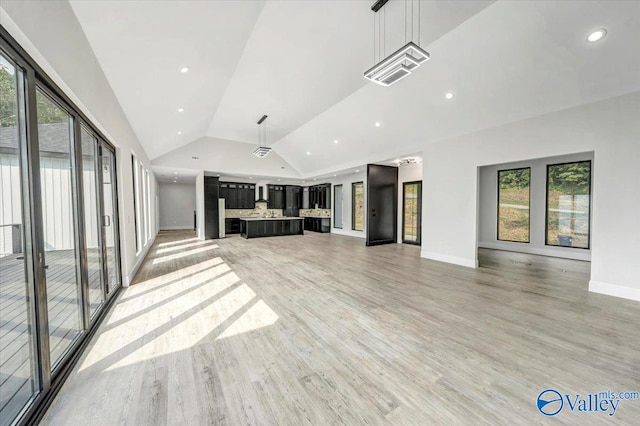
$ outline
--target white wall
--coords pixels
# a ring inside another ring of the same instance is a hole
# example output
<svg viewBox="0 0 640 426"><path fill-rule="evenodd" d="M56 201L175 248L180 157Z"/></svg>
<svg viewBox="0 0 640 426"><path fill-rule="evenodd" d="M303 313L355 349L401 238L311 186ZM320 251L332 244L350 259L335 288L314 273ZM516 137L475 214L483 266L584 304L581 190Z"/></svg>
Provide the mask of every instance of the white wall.
<svg viewBox="0 0 640 426"><path fill-rule="evenodd" d="M425 146L423 153L423 221L422 257L473 267L477 267L478 207L478 167L488 165L590 151L594 152L592 192L592 256L590 290L632 299L640 300L640 219L640 106L640 91L631 94L518 122Z"/></svg>
<svg viewBox="0 0 640 426"><path fill-rule="evenodd" d="M423 168L421 163L413 163L415 164L400 165L398 173L398 229L397 242L402 244L403 209L403 184L406 182L422 181Z"/></svg>
<svg viewBox="0 0 640 426"><path fill-rule="evenodd" d="M196 209L196 187L194 183L189 184L163 183L159 183L159 204L160 226L161 230L194 229L194 220L193 216Z"/></svg>
<svg viewBox="0 0 640 426"><path fill-rule="evenodd" d="M591 260L591 251L586 249L549 246L545 245L546 187L546 181L547 165L560 163L593 160L593 152L572 155L529 160L491 166L481 167L479 173L479 247L513 251L581 260ZM497 175L499 170L520 168L531 167L530 190L530 243L524 243L501 241L497 241Z"/></svg>
<svg viewBox="0 0 640 426"><path fill-rule="evenodd" d="M366 167L358 173L336 177L328 181L332 184L331 193L332 218L331 219L331 232L337 234L353 236L361 238L366 238L366 212L367 210L366 205L367 201L366 186L367 182ZM365 216L364 231L359 231L352 230L352 183L363 182L365 194ZM334 198L335 193L333 189L334 185L343 185L343 225L342 229L335 228L333 217L334 211L333 207L337 201Z"/></svg>
<svg viewBox="0 0 640 426"><path fill-rule="evenodd" d="M156 181L150 168L150 162L119 104L68 2L64 1L2 1L0 5L0 17L3 26L63 91L92 121L116 147L119 208L120 215L121 261L123 285L127 285L142 261L156 234L156 202L150 202L151 234L142 251L136 254L134 229L131 154L135 153L139 160L151 173L150 188L152 199L157 194Z"/></svg>

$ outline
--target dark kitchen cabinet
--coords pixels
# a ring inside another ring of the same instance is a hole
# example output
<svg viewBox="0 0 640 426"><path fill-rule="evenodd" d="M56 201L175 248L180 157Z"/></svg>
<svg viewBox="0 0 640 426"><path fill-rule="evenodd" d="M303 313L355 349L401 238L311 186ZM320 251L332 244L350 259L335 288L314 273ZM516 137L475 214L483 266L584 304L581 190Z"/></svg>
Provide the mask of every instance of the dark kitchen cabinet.
<svg viewBox="0 0 640 426"><path fill-rule="evenodd" d="M225 221L225 234L236 234L240 233L240 218L226 218Z"/></svg>
<svg viewBox="0 0 640 426"><path fill-rule="evenodd" d="M285 209L285 187L281 185L268 185L268 201L267 199L269 209Z"/></svg>
<svg viewBox="0 0 640 426"><path fill-rule="evenodd" d="M331 233L331 218L327 217L304 217L304 230L323 233Z"/></svg>
<svg viewBox="0 0 640 426"><path fill-rule="evenodd" d="M255 209L255 184L250 184L227 182L220 182L220 198L225 198L225 209Z"/></svg>
<svg viewBox="0 0 640 426"><path fill-rule="evenodd" d="M218 204L219 194L219 181L217 177L211 177L205 176L204 181L204 211L204 232L205 240L219 238L219 208Z"/></svg>
<svg viewBox="0 0 640 426"><path fill-rule="evenodd" d="M308 188L309 192L309 208L312 209L316 208L323 209L331 209L331 184L323 184L321 185L315 185Z"/></svg>
<svg viewBox="0 0 640 426"><path fill-rule="evenodd" d="M284 215L288 217L299 217L299 211L302 206L302 187L298 186L291 186L287 185L285 189Z"/></svg>

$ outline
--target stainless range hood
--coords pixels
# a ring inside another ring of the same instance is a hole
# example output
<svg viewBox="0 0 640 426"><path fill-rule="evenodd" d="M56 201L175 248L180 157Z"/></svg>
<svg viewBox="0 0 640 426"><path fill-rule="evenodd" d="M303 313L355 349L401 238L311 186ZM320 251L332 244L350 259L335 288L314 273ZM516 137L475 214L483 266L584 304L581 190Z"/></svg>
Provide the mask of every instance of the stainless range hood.
<svg viewBox="0 0 640 426"><path fill-rule="evenodd" d="M255 201L258 202L267 203L267 201L264 197L264 187L265 186L261 185L259 187L258 185L259 196L257 200Z"/></svg>

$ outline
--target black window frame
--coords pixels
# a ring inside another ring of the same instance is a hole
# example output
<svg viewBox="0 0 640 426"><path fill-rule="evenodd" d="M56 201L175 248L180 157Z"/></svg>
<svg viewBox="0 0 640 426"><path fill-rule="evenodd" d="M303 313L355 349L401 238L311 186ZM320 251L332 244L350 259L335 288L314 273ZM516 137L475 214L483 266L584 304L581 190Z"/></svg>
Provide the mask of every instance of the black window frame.
<svg viewBox="0 0 640 426"><path fill-rule="evenodd" d="M524 244L531 244L531 175L531 168L529 165L528 167L524 167L504 169L497 171L497 197L496 204L497 208L496 215L496 241L502 242L506 242ZM526 170L529 169L529 179L528 196L529 204L528 227L528 237L527 241L521 241L501 239L500 238L500 173L512 171Z"/></svg>
<svg viewBox="0 0 640 426"><path fill-rule="evenodd" d="M402 242L405 244L421 245L421 239L422 199L422 180L418 181L402 182ZM406 197L405 197L407 185L418 185L418 197L417 205L418 207L417 224L416 230L417 228L418 237L415 241L411 240L406 240L405 235L405 203Z"/></svg>
<svg viewBox="0 0 640 426"><path fill-rule="evenodd" d="M545 225L544 229L545 241L545 246L571 249L590 250L591 246L591 233L592 211L592 191L593 169L593 163L591 159L585 160L572 161L550 164L546 164L545 203ZM587 247L565 246L557 244L549 244L548 239L549 199L549 168L556 166L560 166L572 164L577 164L579 163L589 163L589 186L588 184L589 196L588 223L588 228Z"/></svg>
<svg viewBox="0 0 640 426"><path fill-rule="evenodd" d="M362 229L356 229L355 210L356 210L355 193L355 189L356 185L361 185L363 193L363 202L364 200L364 181L359 181L357 182L352 182L351 187L351 209L352 213L351 218L352 230L359 232L364 232L365 224L365 214L363 214L363 224Z"/></svg>

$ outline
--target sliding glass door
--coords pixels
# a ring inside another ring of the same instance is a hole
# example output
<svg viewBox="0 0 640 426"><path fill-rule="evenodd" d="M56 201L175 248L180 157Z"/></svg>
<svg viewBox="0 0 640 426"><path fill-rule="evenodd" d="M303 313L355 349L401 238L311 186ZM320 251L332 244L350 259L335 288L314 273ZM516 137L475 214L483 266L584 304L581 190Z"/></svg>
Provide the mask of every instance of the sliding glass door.
<svg viewBox="0 0 640 426"><path fill-rule="evenodd" d="M107 276L107 294L112 294L120 285L120 275L118 262L119 256L117 249L118 227L116 206L115 171L114 167L115 161L115 153L105 144L101 144L102 180L103 208L102 222L105 245L105 257Z"/></svg>
<svg viewBox="0 0 640 426"><path fill-rule="evenodd" d="M121 284L119 264L119 241L115 151L95 127L15 43L0 32L0 426L35 422L40 408L59 387L80 351L88 342L88 338Z"/></svg>
<svg viewBox="0 0 640 426"><path fill-rule="evenodd" d="M103 268L104 262L102 256L102 235L100 227L100 200L98 196L100 189L98 183L100 177L96 174L99 169L98 162L98 140L92 133L83 126L81 130L82 170L82 185L84 205L84 221L85 227L84 240L86 252L88 289L90 312L91 318L105 301L104 276Z"/></svg>
<svg viewBox="0 0 640 426"><path fill-rule="evenodd" d="M36 336L33 261L31 254L30 200L27 179L24 85L23 71L5 56L0 53L0 88L1 92L0 129L0 336L0 426L8 425L33 399L40 390Z"/></svg>
<svg viewBox="0 0 640 426"><path fill-rule="evenodd" d="M51 364L54 369L65 353L84 329L83 318L81 284L78 267L79 259L75 226L77 222L74 212L74 201L77 197L74 186L75 165L71 158L74 151L73 128L73 118L52 99L39 88L36 92L37 105L38 137L44 245L44 272L46 287L49 327L49 347L51 355Z"/></svg>

